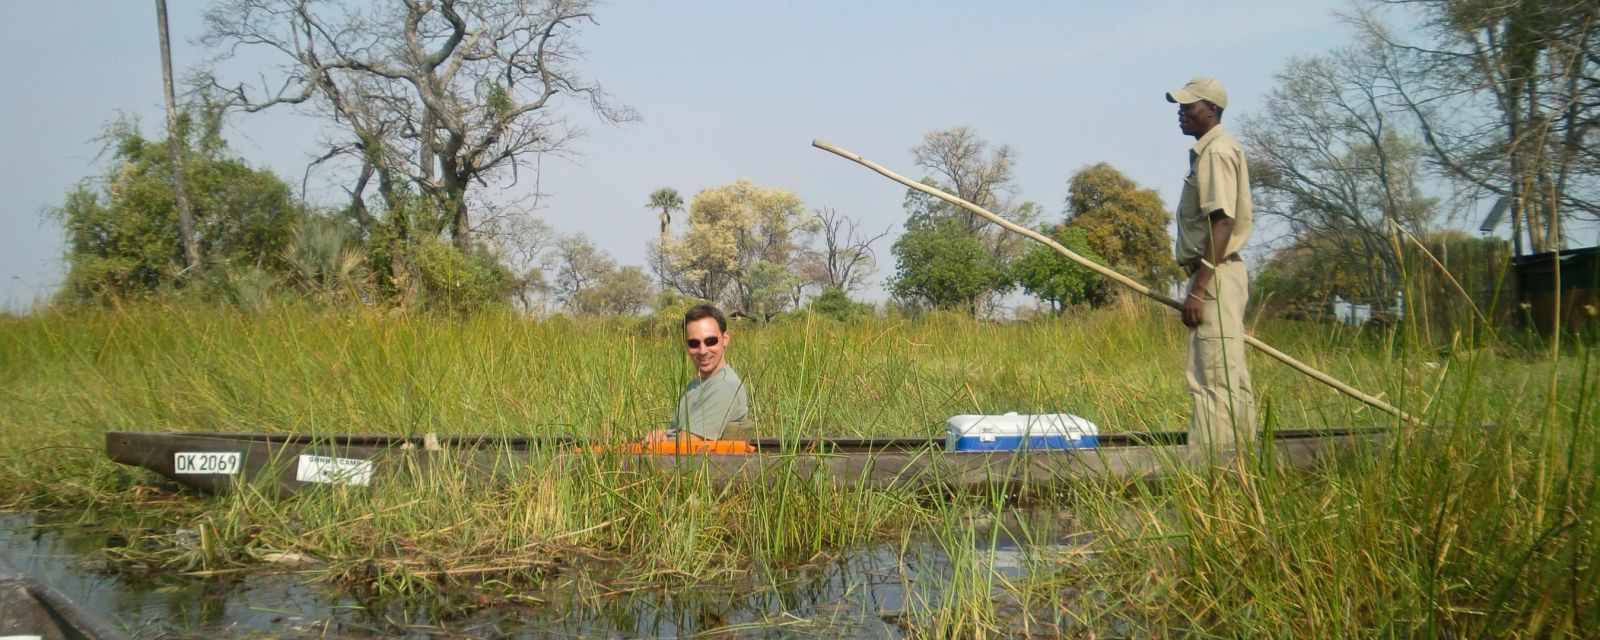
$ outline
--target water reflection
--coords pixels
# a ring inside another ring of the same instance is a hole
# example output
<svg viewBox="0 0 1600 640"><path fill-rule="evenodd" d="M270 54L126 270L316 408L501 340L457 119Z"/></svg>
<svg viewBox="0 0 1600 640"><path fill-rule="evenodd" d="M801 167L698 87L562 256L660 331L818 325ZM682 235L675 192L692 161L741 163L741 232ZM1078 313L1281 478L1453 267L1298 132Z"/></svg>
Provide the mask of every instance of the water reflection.
<svg viewBox="0 0 1600 640"><path fill-rule="evenodd" d="M994 597L1003 609L1018 606L998 585L1024 577L1086 541L1059 512L1013 511L999 518L974 518L970 523L972 548L951 551L949 539L911 538L864 548L797 568L754 566L740 581L687 588L618 587L614 568L595 566L567 571L523 598L528 603L481 609L465 615L439 620L429 603L372 601L309 584L299 575L254 575L242 578L142 578L104 572L95 566L100 548L117 543L91 527L54 523L39 528L32 515L0 514L0 557L139 637L338 636L355 637L672 637L698 636L752 638L824 636L897 639L907 634L903 624L920 609L939 602L958 572L994 576Z"/></svg>

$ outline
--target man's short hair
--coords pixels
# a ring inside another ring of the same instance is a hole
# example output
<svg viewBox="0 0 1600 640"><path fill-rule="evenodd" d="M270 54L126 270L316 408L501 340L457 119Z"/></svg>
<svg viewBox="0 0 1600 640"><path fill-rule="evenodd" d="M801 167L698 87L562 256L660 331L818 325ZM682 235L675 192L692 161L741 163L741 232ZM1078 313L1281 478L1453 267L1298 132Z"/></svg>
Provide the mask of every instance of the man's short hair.
<svg viewBox="0 0 1600 640"><path fill-rule="evenodd" d="M714 318L718 324L719 332L725 333L727 324L725 316L716 306L709 304L700 304L692 307L685 313L684 320L685 327L694 322L706 318Z"/></svg>

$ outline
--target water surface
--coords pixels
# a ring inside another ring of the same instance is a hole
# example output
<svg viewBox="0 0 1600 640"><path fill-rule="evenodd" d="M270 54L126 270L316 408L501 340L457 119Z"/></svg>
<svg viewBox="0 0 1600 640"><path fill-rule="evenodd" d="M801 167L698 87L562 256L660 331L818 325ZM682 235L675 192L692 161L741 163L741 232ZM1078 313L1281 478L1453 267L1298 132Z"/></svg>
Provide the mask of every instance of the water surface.
<svg viewBox="0 0 1600 640"><path fill-rule="evenodd" d="M737 581L672 589L646 586L620 587L608 568L600 565L571 569L524 596L525 604L472 608L472 593L442 594L442 602L365 600L290 573L211 577L139 577L107 571L99 551L118 542L90 524L24 514L0 513L0 557L138 638L297 637L599 637L765 637L901 638L920 616L946 602L953 585L987 585L1001 612L1021 606L1004 587L1086 542L1062 513L1034 510L1008 513L1000 518L977 518L942 541L931 537L867 546L800 567L768 568L757 565ZM1033 617L1051 621L1053 612L1035 610ZM435 611L470 612L441 617Z"/></svg>

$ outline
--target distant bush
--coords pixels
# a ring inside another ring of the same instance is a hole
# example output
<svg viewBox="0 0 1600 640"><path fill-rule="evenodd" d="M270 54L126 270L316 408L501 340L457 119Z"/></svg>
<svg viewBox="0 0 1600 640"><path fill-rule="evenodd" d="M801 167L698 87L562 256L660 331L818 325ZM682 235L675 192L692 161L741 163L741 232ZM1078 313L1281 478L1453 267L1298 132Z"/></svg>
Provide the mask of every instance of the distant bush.
<svg viewBox="0 0 1600 640"><path fill-rule="evenodd" d="M264 269L252 265L239 269L215 272L218 276L213 284L207 287L212 296L228 304L247 311L260 310L269 304L275 290L279 285L280 276Z"/></svg>
<svg viewBox="0 0 1600 640"><path fill-rule="evenodd" d="M1251 277L1251 313L1298 320L1333 320L1332 304L1335 299L1368 306L1373 310L1369 323L1380 328L1396 323L1395 313L1410 314L1409 322L1416 322L1438 337L1451 336L1456 330L1483 324L1479 313L1501 325L1510 321L1513 307L1506 274L1510 252L1509 242L1496 238L1477 238L1458 231L1446 230L1427 234L1420 241L1427 251L1406 239L1399 249L1405 271L1394 278L1401 288L1375 289L1370 258L1346 238L1330 235L1303 237L1273 254ZM1403 308L1397 309L1396 302L1408 297Z"/></svg>
<svg viewBox="0 0 1600 640"><path fill-rule="evenodd" d="M651 314L637 324L636 333L642 336L655 336L659 337L676 336L682 332L684 314L691 307L704 301L679 294L669 289L663 289L657 296Z"/></svg>
<svg viewBox="0 0 1600 640"><path fill-rule="evenodd" d="M506 303L516 280L513 274L491 255L479 252L465 254L449 243L435 238L426 238L416 242L413 257L420 290L425 308L461 312L470 311Z"/></svg>
<svg viewBox="0 0 1600 640"><path fill-rule="evenodd" d="M851 300L843 290L836 288L828 288L810 302L808 308L810 312L825 316L842 321L857 317L868 316L872 315L874 310L872 305L861 303Z"/></svg>

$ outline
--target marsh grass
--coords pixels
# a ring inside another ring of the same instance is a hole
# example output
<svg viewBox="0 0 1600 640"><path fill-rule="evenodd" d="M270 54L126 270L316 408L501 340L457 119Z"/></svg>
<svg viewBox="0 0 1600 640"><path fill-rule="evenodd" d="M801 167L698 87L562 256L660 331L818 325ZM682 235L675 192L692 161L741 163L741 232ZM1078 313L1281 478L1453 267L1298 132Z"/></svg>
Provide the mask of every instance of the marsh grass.
<svg viewBox="0 0 1600 640"><path fill-rule="evenodd" d="M1288 473L1238 462L1197 472L1175 474L1155 493L1136 485L1085 487L1073 509L1097 535L1101 554L1091 567L1069 565L1040 579L1062 581L1079 589L1061 603L1088 629L1136 629L1136 635L1203 634L1281 637L1344 637L1374 635L1584 637L1600 624L1600 575L1593 560L1600 543L1595 531L1597 450L1591 353L1583 346L1554 366L1521 381L1504 375L1515 359L1495 357L1487 350L1465 350L1429 388L1411 389L1431 407L1427 426L1400 430L1386 443L1343 458L1315 473ZM1100 592L1115 593L1108 607Z"/></svg>
<svg viewBox="0 0 1600 640"><path fill-rule="evenodd" d="M598 593L745 580L761 568L803 565L873 543L931 538L950 558L950 580L914 602L900 619L913 634L939 638L1019 633L995 595L1006 594L1043 633L1330 637L1356 635L1577 635L1599 627L1595 396L1592 354L1582 341L1555 348L1504 329L1487 343L1474 331L1433 347L1403 326L1380 332L1332 325L1257 321L1256 335L1318 367L1425 417L1428 423L1314 472L1288 472L1246 462L1181 472L1160 483L1089 482L1027 497L1073 509L1092 542L1012 580L992 575L994 539L974 532L973 515L996 517L1018 497L994 490L955 495L862 489L857 482L810 475L801 464L782 465L758 482L719 488L702 474L651 472L603 452L493 451L469 457L452 452L374 489L335 488L283 500L259 485L205 498L106 460L101 439L107 430L181 430L331 433L569 435L604 441L631 439L664 424L690 373L676 338L630 320L530 320L503 313L443 318L275 304L252 313L207 307L139 305L119 309L0 318L0 507L65 511L115 530L130 543L104 552L120 569L208 576L287 570L379 597L441 598L451 612L527 599L552 577L595 562L616 568ZM737 325L730 359L753 388L752 405L762 437L939 436L944 418L959 413L1071 411L1110 431L1181 430L1188 412L1180 370L1184 329L1159 312L1125 305L1054 321L996 325L948 315L839 323L815 317L760 327ZM1269 428L1394 424L1391 420L1270 362L1252 358L1252 370ZM464 472L488 464L496 474Z"/></svg>

